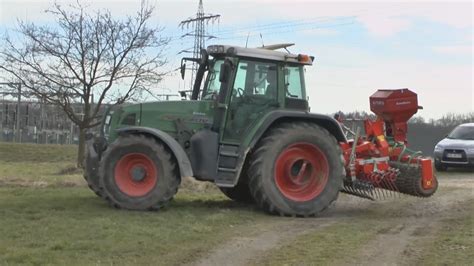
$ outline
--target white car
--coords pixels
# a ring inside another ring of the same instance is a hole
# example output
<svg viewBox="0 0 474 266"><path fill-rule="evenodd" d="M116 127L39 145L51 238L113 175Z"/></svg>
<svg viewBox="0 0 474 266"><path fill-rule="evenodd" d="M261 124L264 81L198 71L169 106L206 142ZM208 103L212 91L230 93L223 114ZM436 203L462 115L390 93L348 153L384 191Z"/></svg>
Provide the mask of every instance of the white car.
<svg viewBox="0 0 474 266"><path fill-rule="evenodd" d="M449 167L474 166L474 123L468 123L466 124L462 124L458 126L445 138L436 144L434 151L435 161L435 168L439 171L445 171Z"/></svg>

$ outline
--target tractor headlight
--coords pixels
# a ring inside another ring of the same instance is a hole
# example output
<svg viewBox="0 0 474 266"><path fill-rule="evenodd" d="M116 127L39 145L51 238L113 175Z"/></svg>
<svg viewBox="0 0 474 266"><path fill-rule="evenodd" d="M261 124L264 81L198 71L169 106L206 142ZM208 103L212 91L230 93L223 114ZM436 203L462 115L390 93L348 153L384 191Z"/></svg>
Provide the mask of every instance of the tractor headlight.
<svg viewBox="0 0 474 266"><path fill-rule="evenodd" d="M110 112L106 112L106 115L103 122L102 129L102 133L107 139L109 131L112 117L113 113L113 111L108 111Z"/></svg>

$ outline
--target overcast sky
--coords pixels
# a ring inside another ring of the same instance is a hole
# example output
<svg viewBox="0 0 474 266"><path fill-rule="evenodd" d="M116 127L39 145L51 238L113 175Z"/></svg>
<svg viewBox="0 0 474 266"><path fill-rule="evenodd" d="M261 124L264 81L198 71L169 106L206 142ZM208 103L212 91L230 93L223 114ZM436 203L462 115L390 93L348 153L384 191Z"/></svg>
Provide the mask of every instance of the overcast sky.
<svg viewBox="0 0 474 266"><path fill-rule="evenodd" d="M419 94L419 103L425 107L418 114L426 118L438 118L447 112L462 113L474 111L473 73L472 62L473 22L471 2L388 1L357 2L278 0L228 1L204 0L205 13L221 14L220 22L209 26L209 33L220 38L210 40L207 44L223 43L244 46L249 35L249 48L262 45L261 32L264 44L295 42L296 46L289 50L294 53L306 53L316 57L315 65L306 69L307 84L312 112L331 113L338 111L369 110L368 97L378 88L410 88ZM170 69L178 67L181 55L177 55L178 51L192 47L192 39L180 39L176 37L188 32L177 27L179 22L195 14L199 0L149 1L157 7L152 23L166 28L163 34L173 38L167 55ZM17 18L37 23L49 23L52 19L42 12L53 3L46 0L27 1L17 0L0 0L1 32L15 28ZM92 8L107 8L117 15L132 14L138 9L139 1L88 0ZM155 88L158 93L174 92L185 88L185 84L181 81L177 72Z"/></svg>

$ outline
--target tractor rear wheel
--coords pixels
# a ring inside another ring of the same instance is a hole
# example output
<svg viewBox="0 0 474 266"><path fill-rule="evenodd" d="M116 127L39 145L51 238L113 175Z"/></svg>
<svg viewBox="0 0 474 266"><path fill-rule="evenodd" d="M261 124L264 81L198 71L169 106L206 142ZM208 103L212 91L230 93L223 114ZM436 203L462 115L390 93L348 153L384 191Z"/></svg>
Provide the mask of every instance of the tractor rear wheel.
<svg viewBox="0 0 474 266"><path fill-rule="evenodd" d="M234 187L228 187L230 188L224 187L219 187L220 190L229 198L237 202L246 203L254 203L254 200L249 188L248 184L245 182L239 181L237 185Z"/></svg>
<svg viewBox="0 0 474 266"><path fill-rule="evenodd" d="M325 210L337 199L342 183L344 172L344 164L341 150L335 138L326 129L311 123L299 122L295 123L285 123L273 128L261 139L250 160L249 174L249 187L254 198L258 205L266 211L270 213L288 216L313 216Z"/></svg>
<svg viewBox="0 0 474 266"><path fill-rule="evenodd" d="M165 206L173 197L176 193L181 180L180 179L174 158L171 152L166 149L163 144L142 135L129 135L120 137L109 146L104 153L100 165L100 184L105 194L105 198L115 207L133 210L157 210Z"/></svg>

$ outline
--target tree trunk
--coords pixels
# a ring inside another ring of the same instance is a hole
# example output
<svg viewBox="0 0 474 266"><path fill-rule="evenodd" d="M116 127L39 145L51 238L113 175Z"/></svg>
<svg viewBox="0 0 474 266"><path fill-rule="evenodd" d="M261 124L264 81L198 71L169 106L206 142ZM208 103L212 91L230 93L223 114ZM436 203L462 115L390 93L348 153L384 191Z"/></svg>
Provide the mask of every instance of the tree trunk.
<svg viewBox="0 0 474 266"><path fill-rule="evenodd" d="M84 164L85 152L85 139L86 129L81 127L79 127L79 141L78 146L77 163L77 167L79 168L83 168Z"/></svg>

